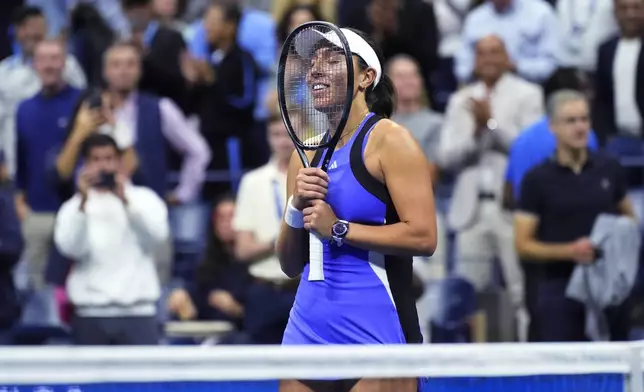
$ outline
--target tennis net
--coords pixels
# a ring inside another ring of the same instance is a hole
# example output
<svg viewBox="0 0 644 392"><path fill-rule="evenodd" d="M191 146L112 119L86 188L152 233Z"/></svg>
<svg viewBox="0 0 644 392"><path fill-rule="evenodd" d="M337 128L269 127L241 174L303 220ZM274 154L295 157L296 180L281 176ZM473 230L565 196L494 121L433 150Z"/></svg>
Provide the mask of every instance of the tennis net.
<svg viewBox="0 0 644 392"><path fill-rule="evenodd" d="M215 391L276 392L279 379L332 379L417 377L421 379L421 391L438 392L644 392L642 380L642 350L644 343L583 343L579 344L499 344L391 346L322 346L316 347L186 346L96 348L50 347L0 349L0 392L171 392L210 392Z"/></svg>

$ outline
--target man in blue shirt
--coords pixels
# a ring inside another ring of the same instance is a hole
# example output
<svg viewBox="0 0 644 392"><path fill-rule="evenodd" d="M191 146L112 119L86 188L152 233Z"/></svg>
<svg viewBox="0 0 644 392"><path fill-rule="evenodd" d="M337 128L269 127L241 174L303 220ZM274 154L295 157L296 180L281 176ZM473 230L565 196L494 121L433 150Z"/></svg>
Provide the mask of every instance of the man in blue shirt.
<svg viewBox="0 0 644 392"><path fill-rule="evenodd" d="M62 203L53 184L48 180L47 169L55 159L55 154L65 139L67 127L81 91L72 87L64 81L63 74L66 57L65 49L60 41L46 40L37 45L34 55L34 67L42 84L42 90L34 96L22 102L18 108L16 118L17 152L17 168L15 178L17 191L16 196L17 211L22 222L26 243L26 255L31 283L38 289L44 284L44 269L52 249L51 243L54 221L56 212Z"/></svg>
<svg viewBox="0 0 644 392"><path fill-rule="evenodd" d="M530 169L539 164L548 158L555 152L556 146L556 140L554 135L551 131L548 116L544 117L523 131L512 144L510 151L506 175L506 186L510 186L514 200L519 200L521 182L524 176ZM593 131L589 136L588 146L592 150L597 150L598 146L598 141Z"/></svg>

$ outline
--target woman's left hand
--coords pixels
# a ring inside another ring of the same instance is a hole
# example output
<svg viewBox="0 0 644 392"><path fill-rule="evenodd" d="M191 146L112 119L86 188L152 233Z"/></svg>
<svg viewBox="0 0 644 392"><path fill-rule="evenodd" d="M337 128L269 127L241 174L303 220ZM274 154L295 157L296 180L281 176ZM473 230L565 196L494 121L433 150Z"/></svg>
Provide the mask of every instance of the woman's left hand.
<svg viewBox="0 0 644 392"><path fill-rule="evenodd" d="M312 205L303 210L304 218L304 227L305 229L315 233L324 239L330 239L332 236L332 227L338 219L334 212L331 208L329 204L321 200L315 200L311 202Z"/></svg>

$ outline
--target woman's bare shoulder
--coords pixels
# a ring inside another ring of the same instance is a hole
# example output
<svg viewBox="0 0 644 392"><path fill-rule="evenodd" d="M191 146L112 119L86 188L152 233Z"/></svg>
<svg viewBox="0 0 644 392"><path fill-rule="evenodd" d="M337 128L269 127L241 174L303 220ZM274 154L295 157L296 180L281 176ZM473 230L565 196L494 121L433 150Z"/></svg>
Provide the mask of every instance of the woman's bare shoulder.
<svg viewBox="0 0 644 392"><path fill-rule="evenodd" d="M383 119L377 123L371 133L369 141L373 146L379 150L384 149L390 150L391 149L396 150L410 148L420 148L410 132L404 127L389 119Z"/></svg>

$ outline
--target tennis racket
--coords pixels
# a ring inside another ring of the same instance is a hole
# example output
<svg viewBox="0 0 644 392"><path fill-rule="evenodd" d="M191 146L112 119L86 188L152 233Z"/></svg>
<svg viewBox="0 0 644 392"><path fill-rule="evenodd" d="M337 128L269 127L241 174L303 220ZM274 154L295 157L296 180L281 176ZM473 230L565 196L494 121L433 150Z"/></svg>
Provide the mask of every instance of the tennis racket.
<svg viewBox="0 0 644 392"><path fill-rule="evenodd" d="M327 171L329 162L348 119L353 96L354 77L352 55L346 38L338 27L330 23L315 21L298 26L287 38L282 48L279 62L278 77L278 95L281 114L286 127L304 167L312 167L304 151L325 150L320 169ZM323 242L315 233L309 233L309 281L324 280L323 259Z"/></svg>

